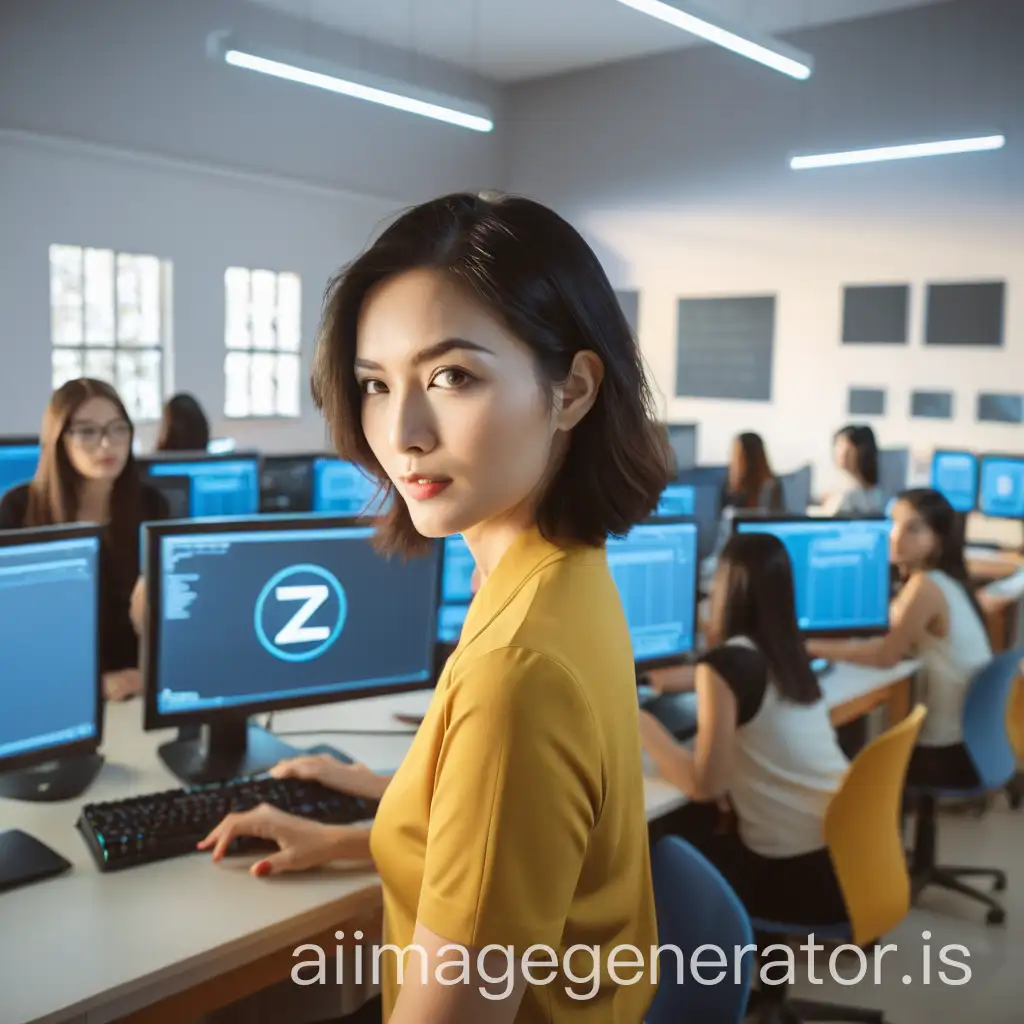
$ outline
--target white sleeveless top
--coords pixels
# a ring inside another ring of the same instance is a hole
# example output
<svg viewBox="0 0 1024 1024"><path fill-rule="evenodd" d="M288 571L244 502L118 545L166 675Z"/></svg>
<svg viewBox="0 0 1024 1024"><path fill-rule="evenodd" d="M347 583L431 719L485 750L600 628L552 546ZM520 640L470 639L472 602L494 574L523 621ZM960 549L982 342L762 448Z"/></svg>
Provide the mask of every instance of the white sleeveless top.
<svg viewBox="0 0 1024 1024"><path fill-rule="evenodd" d="M961 585L942 571L934 570L926 574L941 590L948 609L949 634L943 638L927 633L916 656L923 663L918 678L918 699L928 708L918 740L918 746L934 747L954 745L963 742L962 716L965 693L973 677L993 656L986 629Z"/></svg>
<svg viewBox="0 0 1024 1024"><path fill-rule="evenodd" d="M729 794L737 814L739 834L746 847L763 856L776 858L793 857L824 848L823 822L825 813L847 770L848 762L839 746L824 698L811 705L798 705L782 699L765 665L767 675L759 708L750 720L738 727ZM746 638L734 638L725 646L741 645L756 651L754 644ZM734 692L741 681L726 680Z"/></svg>

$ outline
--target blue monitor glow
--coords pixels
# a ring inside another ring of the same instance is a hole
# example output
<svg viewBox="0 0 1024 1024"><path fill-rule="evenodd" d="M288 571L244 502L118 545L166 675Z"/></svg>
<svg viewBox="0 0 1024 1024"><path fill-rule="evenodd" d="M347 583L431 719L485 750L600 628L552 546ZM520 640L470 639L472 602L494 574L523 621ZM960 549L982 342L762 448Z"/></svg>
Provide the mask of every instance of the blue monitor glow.
<svg viewBox="0 0 1024 1024"><path fill-rule="evenodd" d="M29 482L35 474L40 454L40 445L33 440L6 439L0 438L0 496L18 485Z"/></svg>
<svg viewBox="0 0 1024 1024"><path fill-rule="evenodd" d="M993 518L1024 519L1024 456L1010 456L986 455L981 458L978 510L984 515Z"/></svg>
<svg viewBox="0 0 1024 1024"><path fill-rule="evenodd" d="M472 577L475 566L475 561L465 541L460 534L445 538L441 580L441 603L439 608L437 640L440 644L457 645L468 609L473 597L472 586Z"/></svg>
<svg viewBox="0 0 1024 1024"><path fill-rule="evenodd" d="M98 526L50 527L0 533L0 648L3 664L0 697L0 795L25 799L62 799L79 793L93 778L101 760L96 754L102 735L102 698L99 663L99 616L100 528ZM58 762L36 781L28 770L50 760ZM55 623L60 623L60 642L40 640L51 634Z"/></svg>
<svg viewBox="0 0 1024 1024"><path fill-rule="evenodd" d="M692 485L673 483L667 486L661 495L655 515L661 517L691 517L695 515L696 487Z"/></svg>
<svg viewBox="0 0 1024 1024"><path fill-rule="evenodd" d="M433 545L427 556L407 560L383 558L372 546L373 525L346 518L304 516L147 523L145 550L147 602L143 647L143 671L147 689L145 728L150 729L197 723L211 728L211 738L199 747L197 741L179 740L160 751L169 768L182 779L226 778L264 768L287 754L281 741L247 725L248 715L429 686L433 675L441 544Z"/></svg>
<svg viewBox="0 0 1024 1024"><path fill-rule="evenodd" d="M372 516L380 513L386 506L377 498L379 489L378 483L357 465L334 458L324 457L315 460L313 464L313 512L348 516Z"/></svg>
<svg viewBox="0 0 1024 1024"><path fill-rule="evenodd" d="M651 668L677 661L694 650L696 630L697 586L699 571L697 526L694 522L664 521L639 524L624 537L610 537L607 543L607 557L610 570L620 593L633 646L634 660L639 668Z"/></svg>
<svg viewBox="0 0 1024 1024"><path fill-rule="evenodd" d="M933 453L930 482L931 488L942 494L956 511L963 513L973 512L977 507L979 480L979 466L977 457L972 452L939 450Z"/></svg>
<svg viewBox="0 0 1024 1024"><path fill-rule="evenodd" d="M738 534L768 533L777 537L786 547L792 565L799 627L804 634L817 636L838 635L863 636L878 635L888 631L891 578L889 544L891 524L887 519L828 519L794 517L775 519L736 519L734 529Z"/></svg>
<svg viewBox="0 0 1024 1024"><path fill-rule="evenodd" d="M259 486L259 457L240 455L236 457L206 457L144 460L142 464L147 475L152 478L165 477L190 477L190 513L192 518L206 518L224 516L244 516L256 514L259 510L260 495Z"/></svg>

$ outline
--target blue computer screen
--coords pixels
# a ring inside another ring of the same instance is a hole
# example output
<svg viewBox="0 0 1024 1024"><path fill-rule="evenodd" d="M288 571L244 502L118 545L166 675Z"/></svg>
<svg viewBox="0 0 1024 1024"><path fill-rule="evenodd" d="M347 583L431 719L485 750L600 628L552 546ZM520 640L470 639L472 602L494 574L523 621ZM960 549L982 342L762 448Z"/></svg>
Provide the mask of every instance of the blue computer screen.
<svg viewBox="0 0 1024 1024"><path fill-rule="evenodd" d="M697 527L692 523L639 524L624 538L609 538L607 545L608 564L620 593L633 645L635 660L639 662L685 655L694 649L696 582L698 570Z"/></svg>
<svg viewBox="0 0 1024 1024"><path fill-rule="evenodd" d="M323 458L315 460L313 468L313 508L315 512L349 516L375 515L385 507L377 497L379 484L356 465L337 459Z"/></svg>
<svg viewBox="0 0 1024 1024"><path fill-rule="evenodd" d="M473 557L461 534L446 538L443 557L441 605L438 612L438 641L447 644L454 644L458 642L462 627L472 599L472 576L475 566Z"/></svg>
<svg viewBox="0 0 1024 1024"><path fill-rule="evenodd" d="M980 485L979 508L984 515L999 518L1024 519L1024 457L990 457L982 459Z"/></svg>
<svg viewBox="0 0 1024 1024"><path fill-rule="evenodd" d="M976 507L978 492L978 460L974 454L967 452L941 451L933 455L931 474L931 487L942 494L956 511L965 513L973 511Z"/></svg>
<svg viewBox="0 0 1024 1024"><path fill-rule="evenodd" d="M12 488L31 480L35 473L40 453L39 445L0 445L0 497Z"/></svg>
<svg viewBox="0 0 1024 1024"><path fill-rule="evenodd" d="M186 533L160 537L159 579L160 601L155 681L158 712L171 714L226 707L252 708L287 699L337 694L428 680L431 676L440 549L429 556L407 560L384 558L371 547L372 526L324 527L281 529L265 519L266 529L233 532Z"/></svg>
<svg viewBox="0 0 1024 1024"><path fill-rule="evenodd" d="M0 547L0 646L2 670L0 681L0 760L96 737L97 731L97 685L98 602L96 581L99 568L99 538L81 538L33 542L26 537L26 544Z"/></svg>
<svg viewBox="0 0 1024 1024"><path fill-rule="evenodd" d="M850 521L822 519L796 522L774 522L770 520L743 520L736 522L739 533L772 533L781 540L789 553L793 569L798 621L801 630L808 632L879 630L887 628L889 619L890 579L889 536L891 525L888 520L866 520Z"/></svg>
<svg viewBox="0 0 1024 1024"><path fill-rule="evenodd" d="M675 483L668 485L662 493L659 502L655 515L660 516L683 517L692 517L695 513L696 487L691 485Z"/></svg>
<svg viewBox="0 0 1024 1024"><path fill-rule="evenodd" d="M258 462L254 457L241 459L172 462L159 461L148 463L147 470L151 477L164 476L189 477L191 481L191 516L197 518L252 515L259 511L259 473Z"/></svg>

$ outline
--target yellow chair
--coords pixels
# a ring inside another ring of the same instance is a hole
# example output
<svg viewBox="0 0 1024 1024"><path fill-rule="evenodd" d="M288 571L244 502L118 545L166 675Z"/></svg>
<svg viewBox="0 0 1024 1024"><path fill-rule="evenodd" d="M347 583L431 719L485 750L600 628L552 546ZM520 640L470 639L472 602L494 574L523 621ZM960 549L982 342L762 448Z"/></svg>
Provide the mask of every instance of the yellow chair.
<svg viewBox="0 0 1024 1024"><path fill-rule="evenodd" d="M1020 765L1024 765L1024 659L1019 666L1019 673L1009 705L1007 719L1007 729L1010 741ZM1024 773L1018 772L1017 777L1008 785L1007 790L1011 807L1018 809L1024 801Z"/></svg>
<svg viewBox="0 0 1024 1024"><path fill-rule="evenodd" d="M826 813L823 832L848 912L848 920L824 927L752 920L756 934L813 935L815 939L845 942L864 947L874 943L903 920L910 910L911 886L902 833L902 802L906 771L927 709L919 704L900 722L872 741L856 756ZM762 990L757 1001L762 1024L805 1021L884 1022L883 1012L786 997L785 985L772 993Z"/></svg>

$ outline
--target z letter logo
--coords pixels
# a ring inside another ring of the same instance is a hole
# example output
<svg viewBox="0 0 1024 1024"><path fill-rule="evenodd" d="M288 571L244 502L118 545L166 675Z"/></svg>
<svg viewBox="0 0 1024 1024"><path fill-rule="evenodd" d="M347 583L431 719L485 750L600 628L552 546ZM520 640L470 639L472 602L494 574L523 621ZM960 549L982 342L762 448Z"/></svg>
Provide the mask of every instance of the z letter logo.
<svg viewBox="0 0 1024 1024"><path fill-rule="evenodd" d="M263 587L256 601L253 624L258 642L267 653L278 660L291 663L310 662L320 657L334 645L344 629L348 609L345 591L337 577L322 566L307 563L288 566L274 574Z"/></svg>
<svg viewBox="0 0 1024 1024"><path fill-rule="evenodd" d="M327 585L310 585L308 586L278 586L275 592L276 599L281 602L306 601L303 605L274 637L274 645L281 646L323 641L329 638L331 630L326 626L309 627L305 625L320 607L328 601L329 591Z"/></svg>

